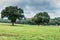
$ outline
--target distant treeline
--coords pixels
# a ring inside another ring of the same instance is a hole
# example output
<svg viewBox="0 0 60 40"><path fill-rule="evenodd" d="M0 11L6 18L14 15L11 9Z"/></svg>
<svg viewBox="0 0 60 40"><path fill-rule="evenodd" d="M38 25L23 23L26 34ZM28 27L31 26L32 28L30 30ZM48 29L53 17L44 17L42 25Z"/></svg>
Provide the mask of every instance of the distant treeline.
<svg viewBox="0 0 60 40"><path fill-rule="evenodd" d="M17 19L16 24L27 24L34 25L38 25L36 23L31 20L31 18L25 18L27 19L18 20ZM57 18L50 19L49 23L47 24L40 24L43 25L60 25L60 17L55 17ZM11 23L11 21L7 19L0 19L0 23Z"/></svg>

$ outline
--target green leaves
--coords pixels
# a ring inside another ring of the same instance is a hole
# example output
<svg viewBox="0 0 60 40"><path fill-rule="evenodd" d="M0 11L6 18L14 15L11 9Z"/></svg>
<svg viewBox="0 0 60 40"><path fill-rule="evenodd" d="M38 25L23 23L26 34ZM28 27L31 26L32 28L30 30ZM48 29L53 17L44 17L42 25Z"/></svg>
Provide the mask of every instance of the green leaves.
<svg viewBox="0 0 60 40"><path fill-rule="evenodd" d="M23 11L23 9L19 8L16 6L8 6L10 7L6 7L6 8L2 10L1 15L2 18L7 17L8 17L9 20L11 20L11 22L16 22L16 19L21 18L23 18L25 16L21 14L25 13Z"/></svg>
<svg viewBox="0 0 60 40"><path fill-rule="evenodd" d="M48 23L50 19L50 17L47 12L39 12L41 13L37 13L32 20L38 24L41 24Z"/></svg>

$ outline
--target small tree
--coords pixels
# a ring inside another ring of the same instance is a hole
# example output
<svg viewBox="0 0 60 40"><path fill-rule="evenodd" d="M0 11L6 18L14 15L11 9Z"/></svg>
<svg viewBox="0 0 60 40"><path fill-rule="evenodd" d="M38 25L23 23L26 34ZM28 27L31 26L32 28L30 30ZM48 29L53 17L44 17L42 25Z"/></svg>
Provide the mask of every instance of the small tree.
<svg viewBox="0 0 60 40"><path fill-rule="evenodd" d="M22 9L17 7L18 6L8 6L10 7L6 7L6 8L2 10L1 15L2 18L7 17L8 17L9 21L10 19L13 27L14 25L14 24L16 21L16 19L22 19L24 17L23 13L24 13Z"/></svg>
<svg viewBox="0 0 60 40"><path fill-rule="evenodd" d="M47 12L41 12L37 14L31 19L35 22L35 23L39 25L40 24L49 23L50 17Z"/></svg>

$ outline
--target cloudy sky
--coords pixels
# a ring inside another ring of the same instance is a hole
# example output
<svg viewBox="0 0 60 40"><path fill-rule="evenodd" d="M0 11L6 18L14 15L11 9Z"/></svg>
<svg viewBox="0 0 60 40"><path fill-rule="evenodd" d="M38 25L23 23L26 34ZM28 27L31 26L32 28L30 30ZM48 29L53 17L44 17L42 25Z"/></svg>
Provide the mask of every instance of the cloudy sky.
<svg viewBox="0 0 60 40"><path fill-rule="evenodd" d="M3 10L6 6L17 6L23 9L24 11L24 15L28 18L29 18L33 17L36 13L44 11L48 12L51 18L58 17L60 17L60 0L0 0L0 13L2 9Z"/></svg>

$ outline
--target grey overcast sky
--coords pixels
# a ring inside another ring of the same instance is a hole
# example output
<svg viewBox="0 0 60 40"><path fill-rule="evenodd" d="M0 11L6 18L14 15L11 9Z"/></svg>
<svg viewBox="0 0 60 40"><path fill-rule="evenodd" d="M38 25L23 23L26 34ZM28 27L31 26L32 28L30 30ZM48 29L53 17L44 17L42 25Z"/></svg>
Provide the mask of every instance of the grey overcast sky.
<svg viewBox="0 0 60 40"><path fill-rule="evenodd" d="M51 18L58 17L60 17L60 0L0 0L0 13L1 11L2 10L7 6L17 6L23 9L24 11L25 16L28 18L29 18L33 17L36 13L44 11L48 12ZM2 14L0 14L0 15L1 15Z"/></svg>

